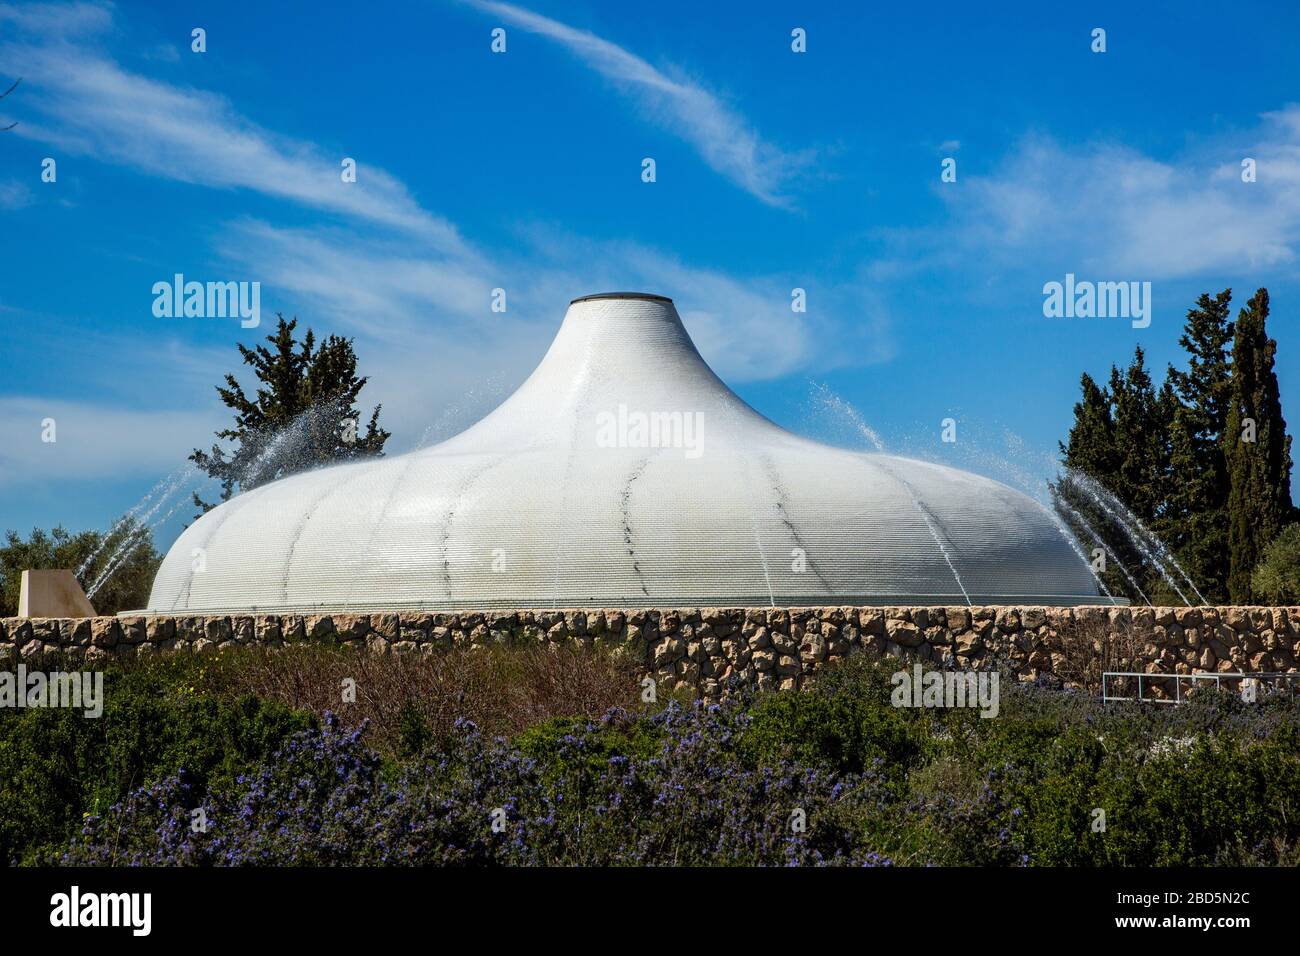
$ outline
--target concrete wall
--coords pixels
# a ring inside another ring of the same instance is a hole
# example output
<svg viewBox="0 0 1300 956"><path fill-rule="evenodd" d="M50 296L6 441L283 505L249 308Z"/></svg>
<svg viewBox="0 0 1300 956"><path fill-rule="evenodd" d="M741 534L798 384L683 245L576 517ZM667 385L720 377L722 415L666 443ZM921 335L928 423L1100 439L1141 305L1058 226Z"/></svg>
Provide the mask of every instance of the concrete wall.
<svg viewBox="0 0 1300 956"><path fill-rule="evenodd" d="M829 662L860 649L958 667L989 667L1003 661L1025 680L1050 673L1073 685L1104 669L1165 673L1295 670L1300 653L1300 607L1131 608L1113 607L1003 607L775 608L570 610L183 617L101 617L85 619L0 619L0 661L8 663L63 651L80 660L174 652L202 653L243 645L328 640L378 653L434 653L441 649L517 641L578 643L619 647L666 687L684 686L710 697L718 695L725 680L735 674L762 687L795 688Z"/></svg>

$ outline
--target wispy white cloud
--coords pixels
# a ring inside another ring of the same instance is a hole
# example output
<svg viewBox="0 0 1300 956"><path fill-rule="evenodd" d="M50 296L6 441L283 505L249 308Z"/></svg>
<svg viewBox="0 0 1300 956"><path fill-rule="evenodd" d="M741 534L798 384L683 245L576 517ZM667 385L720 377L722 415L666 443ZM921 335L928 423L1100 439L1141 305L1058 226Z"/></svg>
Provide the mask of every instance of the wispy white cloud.
<svg viewBox="0 0 1300 956"><path fill-rule="evenodd" d="M591 240L548 227L530 226L522 229L523 250L497 257L413 255L382 240L363 241L319 230L285 230L260 221L236 222L217 243L233 263L329 317L336 325L402 352L420 347L434 328L478 350L474 365L481 368L498 362L504 342L532 343L534 359L540 357L570 298L595 291L635 288L672 296L702 354L724 378L747 381L776 378L815 365L821 370L843 364L867 364L884 360L892 351L885 308L863 283L823 284L807 290L808 312L793 312L791 291L808 283L796 276L735 277L721 270L695 266L634 241ZM508 312L491 312L491 290L506 290Z"/></svg>
<svg viewBox="0 0 1300 956"><path fill-rule="evenodd" d="M865 365L885 360L893 353L887 312L858 276L838 283L795 273L738 277L724 270L686 262L676 256L635 241L590 240L552 228L535 226L524 231L529 243L527 261L561 276L572 276L579 293L604 289L647 289L672 297L703 356L724 378L742 381L769 380L814 367L821 371L845 364ZM793 289L804 288L807 311L792 310Z"/></svg>
<svg viewBox="0 0 1300 956"><path fill-rule="evenodd" d="M47 39L82 36L101 33L109 29L112 23L112 9L110 4L75 2L71 3L19 4L0 3L0 23L14 30L37 34Z"/></svg>
<svg viewBox="0 0 1300 956"><path fill-rule="evenodd" d="M13 111L22 110L17 134L56 145L64 150L130 166L142 172L211 187L246 189L420 236L440 249L456 250L463 242L450 222L423 209L400 181L376 166L363 165L356 182L346 183L340 178L342 154L331 155L315 144L277 135L240 114L224 97L208 91L176 86L133 73L97 51L93 43L71 42L61 19L20 8L0 7L0 20L14 22L27 37L0 45L0 61L24 77L23 100L3 104ZM76 7L74 13L87 33L108 26L92 7Z"/></svg>
<svg viewBox="0 0 1300 956"><path fill-rule="evenodd" d="M18 209L30 204L34 198L31 190L26 184L16 179L0 180L0 209Z"/></svg>
<svg viewBox="0 0 1300 956"><path fill-rule="evenodd" d="M180 61L180 53L175 45L168 43L160 43L147 50L142 54L145 59L169 63L176 63Z"/></svg>
<svg viewBox="0 0 1300 956"><path fill-rule="evenodd" d="M231 222L215 239L216 251L271 288L325 308L356 333L399 343L430 323L451 324L482 315L490 303L491 290L505 280L485 256L465 245L450 253L383 237L363 238L350 231L315 228L282 229L260 220L242 219Z"/></svg>
<svg viewBox="0 0 1300 956"><path fill-rule="evenodd" d="M71 42L65 30L51 39L42 33L57 18L32 16L20 22L26 35L0 49L15 55L29 72L32 91L22 129L25 135L155 175L212 187L242 187L339 214L341 226L286 229L244 219L217 235L218 252L248 268L269 289L295 295L347 323L354 333L391 344L433 324L456 329L474 343L494 287L507 288L515 303L548 303L514 322L556 321L553 310L570 296L600 288L633 287L674 294L706 353L720 362L721 372L744 378L773 378L798 368L818 352L806 317L789 310L790 288L798 279L740 277L686 264L632 241L591 243L579 236L565 235L562 256L538 243L513 254L485 254L463 238L455 225L420 206L403 183L368 165L355 185L340 182L337 162L315 144L277 136L241 114L224 97L131 73L88 42ZM783 163L759 161L769 150L741 120L698 87L672 80L638 58L605 41L508 5L496 11L583 49L603 73L667 97L723 167L766 195L774 196ZM112 22L89 7L77 7L70 20L84 24L77 32L109 29ZM359 236L344 226L358 220L394 230Z"/></svg>
<svg viewBox="0 0 1300 956"><path fill-rule="evenodd" d="M195 445L196 436L207 436L223 424L223 417L215 411L143 410L108 406L96 401L70 401L28 396L0 396L0 487L12 487L28 481L83 480L110 477L157 476L177 469ZM47 420L53 420L55 441L43 441Z"/></svg>
<svg viewBox="0 0 1300 956"><path fill-rule="evenodd" d="M474 7L498 17L506 23L556 41L605 78L635 97L651 118L692 145L709 166L767 204L785 207L791 203L786 193L796 177L812 161L812 151L788 152L763 139L748 120L698 83L681 76L670 76L635 54L588 31L581 30L515 5L488 0L467 0Z"/></svg>
<svg viewBox="0 0 1300 956"><path fill-rule="evenodd" d="M949 204L951 222L922 236L932 247L929 253L948 264L975 261L1005 265L1041 262L1044 257L1105 274L1161 279L1267 268L1294 268L1300 248L1300 106L1293 105L1264 115L1257 129L1204 142L1171 160L1159 160L1127 146L1104 142L1077 148L1040 135L1021 140L991 176L965 176L959 185L944 185L938 192ZM1243 183L1241 161L1248 157L1257 161L1257 181Z"/></svg>
<svg viewBox="0 0 1300 956"><path fill-rule="evenodd" d="M523 251L491 261L403 255L381 239L367 241L322 230L282 229L261 221L245 220L230 224L217 245L233 264L303 307L303 321L356 337L362 373L373 376L363 396L367 406L381 401L395 451L425 440L444 438L473 421L516 387L543 357L571 297L609 289L646 289L673 297L702 355L723 378L734 383L767 380L815 367L820 375L833 368L881 362L892 355L887 306L865 281L848 285L816 285L808 290L809 312L791 310L791 289L801 282L780 275L740 280L721 271L693 266L637 243L588 240L550 227L532 226L522 230ZM506 291L507 312L491 312L491 289Z"/></svg>
<svg viewBox="0 0 1300 956"><path fill-rule="evenodd" d="M184 405L216 405L215 386L239 359L229 344L198 345L186 338L185 319L153 320L154 326L129 330L102 324L98 320L42 313L0 305L0 337L10 346L6 354L16 364L38 368L58 355L63 375L55 383L61 396L92 391L103 404L134 401L141 405L162 404L189 396ZM78 349L68 349L68 341L76 341ZM139 383L148 383L143 394Z"/></svg>
<svg viewBox="0 0 1300 956"><path fill-rule="evenodd" d="M337 160L318 144L282 137L247 118L222 96L132 73L105 53L111 20L101 7L70 7L71 19L21 14L0 5L0 19L16 26L17 37L0 42L0 54L25 72L22 135L150 175L213 188L240 188L333 214L338 222L286 228L261 219L235 218L213 231L215 254L263 284L263 327L246 338L261 338L274 311L301 312L305 324L355 336L364 374L373 376L362 400L381 403L398 451L466 424L525 377L544 353L570 297L611 288L643 289L673 296L704 355L727 379L768 379L809 367L880 360L889 350L884 309L850 287L810 288L808 313L791 311L791 289L811 282L798 276L744 277L688 262L633 241L597 241L535 225L521 225L519 247L485 252L463 237L455 225L420 205L405 184L367 164L357 184L340 183ZM237 370L232 354L180 348L177 354L156 356L169 375L165 389L151 378L150 403L163 395L185 411L147 412L111 405L126 393L93 385L106 400L92 404L9 396L0 412L17 424L0 436L18 441L2 464L37 477L159 473L177 466L193 446L207 440L223 415L211 392L222 371ZM715 168L774 203L794 164L759 140L746 123L698 87L670 79L619 48L591 36L583 48L604 73L662 98ZM59 417L62 449L39 448L29 440L33 415ZM491 312L491 290L507 289L509 312ZM118 353L138 347L123 340Z"/></svg>

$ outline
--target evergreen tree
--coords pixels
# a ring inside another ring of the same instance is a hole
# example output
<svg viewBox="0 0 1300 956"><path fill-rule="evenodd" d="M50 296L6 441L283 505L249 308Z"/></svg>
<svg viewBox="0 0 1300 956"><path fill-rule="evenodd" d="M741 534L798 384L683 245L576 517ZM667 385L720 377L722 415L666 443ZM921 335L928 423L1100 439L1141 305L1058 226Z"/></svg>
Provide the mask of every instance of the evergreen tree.
<svg viewBox="0 0 1300 956"><path fill-rule="evenodd" d="M1158 396L1146 367L1144 353L1140 346L1135 348L1134 360L1122 375L1116 367L1112 367L1109 390L1113 408L1115 471L1109 476L1096 476L1146 524L1150 525L1160 517L1168 468L1168 423L1170 397L1167 391Z"/></svg>
<svg viewBox="0 0 1300 956"><path fill-rule="evenodd" d="M233 494L317 466L382 455L389 433L377 425L381 406L375 407L363 434L359 428L358 395L369 379L356 376L356 359L351 340L332 335L318 343L310 328L300 343L294 339L297 318L287 321L279 314L275 333L266 337L270 347L259 345L254 350L238 344L244 363L252 368L259 383L255 397L250 399L232 373L225 376L226 386L216 388L224 404L235 411L234 426L217 432L217 438L236 443L229 455L215 442L210 452L195 450L189 459L222 484L221 500L228 500ZM193 502L205 512L213 507L195 495Z"/></svg>
<svg viewBox="0 0 1300 956"><path fill-rule="evenodd" d="M1268 291L1261 288L1239 313L1233 345L1230 398L1222 441L1229 487L1228 504L1228 596L1233 603L1244 604L1252 601L1251 575L1268 545L1294 515L1290 492L1290 440L1282 414L1274 365L1276 342L1267 336L1266 323L1269 311Z"/></svg>
<svg viewBox="0 0 1300 956"><path fill-rule="evenodd" d="M1117 456L1114 444L1114 423L1110 412L1111 402L1109 394L1085 372L1081 377L1082 400L1074 405L1074 422L1066 443L1060 443L1060 451L1066 465L1094 476L1112 475L1117 469Z"/></svg>
<svg viewBox="0 0 1300 956"><path fill-rule="evenodd" d="M1084 372L1080 379L1082 399L1074 405L1074 423L1065 442L1059 444L1063 463L1072 471L1094 477L1109 476L1116 472L1118 459L1114 438L1114 425L1109 392ZM1080 487L1064 478L1049 484L1057 513L1089 551L1100 547L1107 555L1105 567L1099 574L1103 582L1112 593L1129 594L1129 586L1111 559L1112 546L1105 532L1109 518Z"/></svg>
<svg viewBox="0 0 1300 956"><path fill-rule="evenodd" d="M1064 465L1108 489L1169 546L1208 600L1247 603L1252 600L1251 577L1265 549L1285 525L1298 517L1290 498L1290 442L1282 414L1274 366L1276 343L1267 337L1268 292L1261 288L1240 312L1237 323L1230 322L1231 290L1201 295L1189 313L1180 343L1189 353L1187 370L1172 368L1158 391L1147 372L1141 348L1125 371L1113 367L1104 389L1085 374L1081 379L1083 398L1074 408L1075 421L1061 450ZM1053 485L1062 517L1090 547L1099 535L1109 556L1104 580L1113 592L1133 597L1135 588L1110 562L1115 558L1131 571L1144 595L1156 603L1178 598L1114 520L1114 508L1100 507L1083 483L1063 480Z"/></svg>
<svg viewBox="0 0 1300 956"><path fill-rule="evenodd" d="M1227 522L1228 482L1222 441L1230 399L1231 380L1228 348L1235 332L1230 317L1231 289L1226 289L1215 296L1203 293L1189 313L1180 343L1189 354L1188 371L1169 367L1167 381L1176 397L1170 428L1170 474L1165 519L1159 530L1208 601L1225 601L1228 570Z"/></svg>
<svg viewBox="0 0 1300 956"><path fill-rule="evenodd" d="M1070 471L1087 475L1120 500L1145 523L1152 524L1162 515L1163 498L1169 467L1168 435L1175 399L1167 385L1157 393L1145 365L1144 352L1137 347L1132 364L1123 371L1113 365L1107 387L1101 388L1087 373L1081 377L1082 401L1074 405L1075 420L1066 443L1061 445L1063 461ZM1158 572L1144 565L1144 558L1125 532L1113 507L1097 502L1078 482L1063 480L1051 485L1061 517L1090 549L1101 545L1108 556L1102 578L1109 591L1137 600L1152 593L1161 582ZM1120 569L1121 565L1133 574L1137 588Z"/></svg>

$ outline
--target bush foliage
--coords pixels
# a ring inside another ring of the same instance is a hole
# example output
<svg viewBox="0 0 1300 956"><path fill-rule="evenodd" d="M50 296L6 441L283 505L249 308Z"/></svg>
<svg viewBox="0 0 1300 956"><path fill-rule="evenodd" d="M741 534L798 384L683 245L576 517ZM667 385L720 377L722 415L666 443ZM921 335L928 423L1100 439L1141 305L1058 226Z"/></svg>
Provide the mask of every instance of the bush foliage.
<svg viewBox="0 0 1300 956"><path fill-rule="evenodd" d="M1292 523L1283 529L1266 548L1262 560L1253 573L1252 582L1258 599L1272 604L1289 605L1300 604L1300 523Z"/></svg>
<svg viewBox="0 0 1300 956"><path fill-rule="evenodd" d="M825 671L811 691L754 695L737 688L725 704L635 701L594 714L547 713L530 697L531 724L495 734L462 717L446 727L410 699L357 720L347 704L328 714L247 694L250 680L265 686L273 657L233 654L218 660L177 659L109 666L106 714L96 722L71 711L0 711L0 847L9 861L79 864L311 865L374 864L473 865L1122 865L1296 864L1300 854L1300 711L1292 700L1268 694L1256 705L1210 691L1179 707L1104 706L1086 694L1003 681L999 717L984 720L973 710L896 709L889 702L889 677L897 664L856 658ZM503 727L519 715L488 703L497 691L486 681L470 687L461 704ZM591 700L625 692L626 674L613 667L605 692L585 682ZM547 673L541 661L516 658L509 673ZM390 724L379 733L370 718Z"/></svg>
<svg viewBox="0 0 1300 956"><path fill-rule="evenodd" d="M90 591L97 582L100 586L91 599L98 613L109 615L146 606L153 580L163 557L154 548L151 530L128 515L114 523L109 532L87 531L74 534L59 526L48 532L37 528L25 539L12 529L5 532L0 547L0 617L17 615L21 586L21 575L23 570L68 569L77 573L83 589Z"/></svg>

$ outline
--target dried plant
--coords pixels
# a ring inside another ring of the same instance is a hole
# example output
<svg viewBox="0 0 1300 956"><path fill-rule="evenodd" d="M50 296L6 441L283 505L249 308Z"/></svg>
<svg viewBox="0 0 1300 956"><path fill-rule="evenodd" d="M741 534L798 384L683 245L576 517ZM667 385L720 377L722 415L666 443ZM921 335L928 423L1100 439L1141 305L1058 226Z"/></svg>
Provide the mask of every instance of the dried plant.
<svg viewBox="0 0 1300 956"><path fill-rule="evenodd" d="M204 672L205 689L230 696L247 694L324 714L327 710L339 713L350 726L369 721L368 739L378 750L391 752L398 746L404 723L417 714L425 732L437 740L447 735L458 717L470 719L488 735L512 735L551 717L597 717L616 706L630 707L639 701L639 670L611 653L574 646L544 646L454 649L420 657L411 654L378 656L343 648L303 644L274 649L248 648L219 655ZM355 680L355 703L342 703L343 681Z"/></svg>
<svg viewBox="0 0 1300 956"><path fill-rule="evenodd" d="M1067 685L1080 688L1094 694L1100 694L1103 673L1108 672L1142 670L1140 663L1145 642L1135 631L1130 621L1111 622L1106 616L1098 619L1082 620L1074 619L1060 630L1059 657L1054 661L1053 670Z"/></svg>

